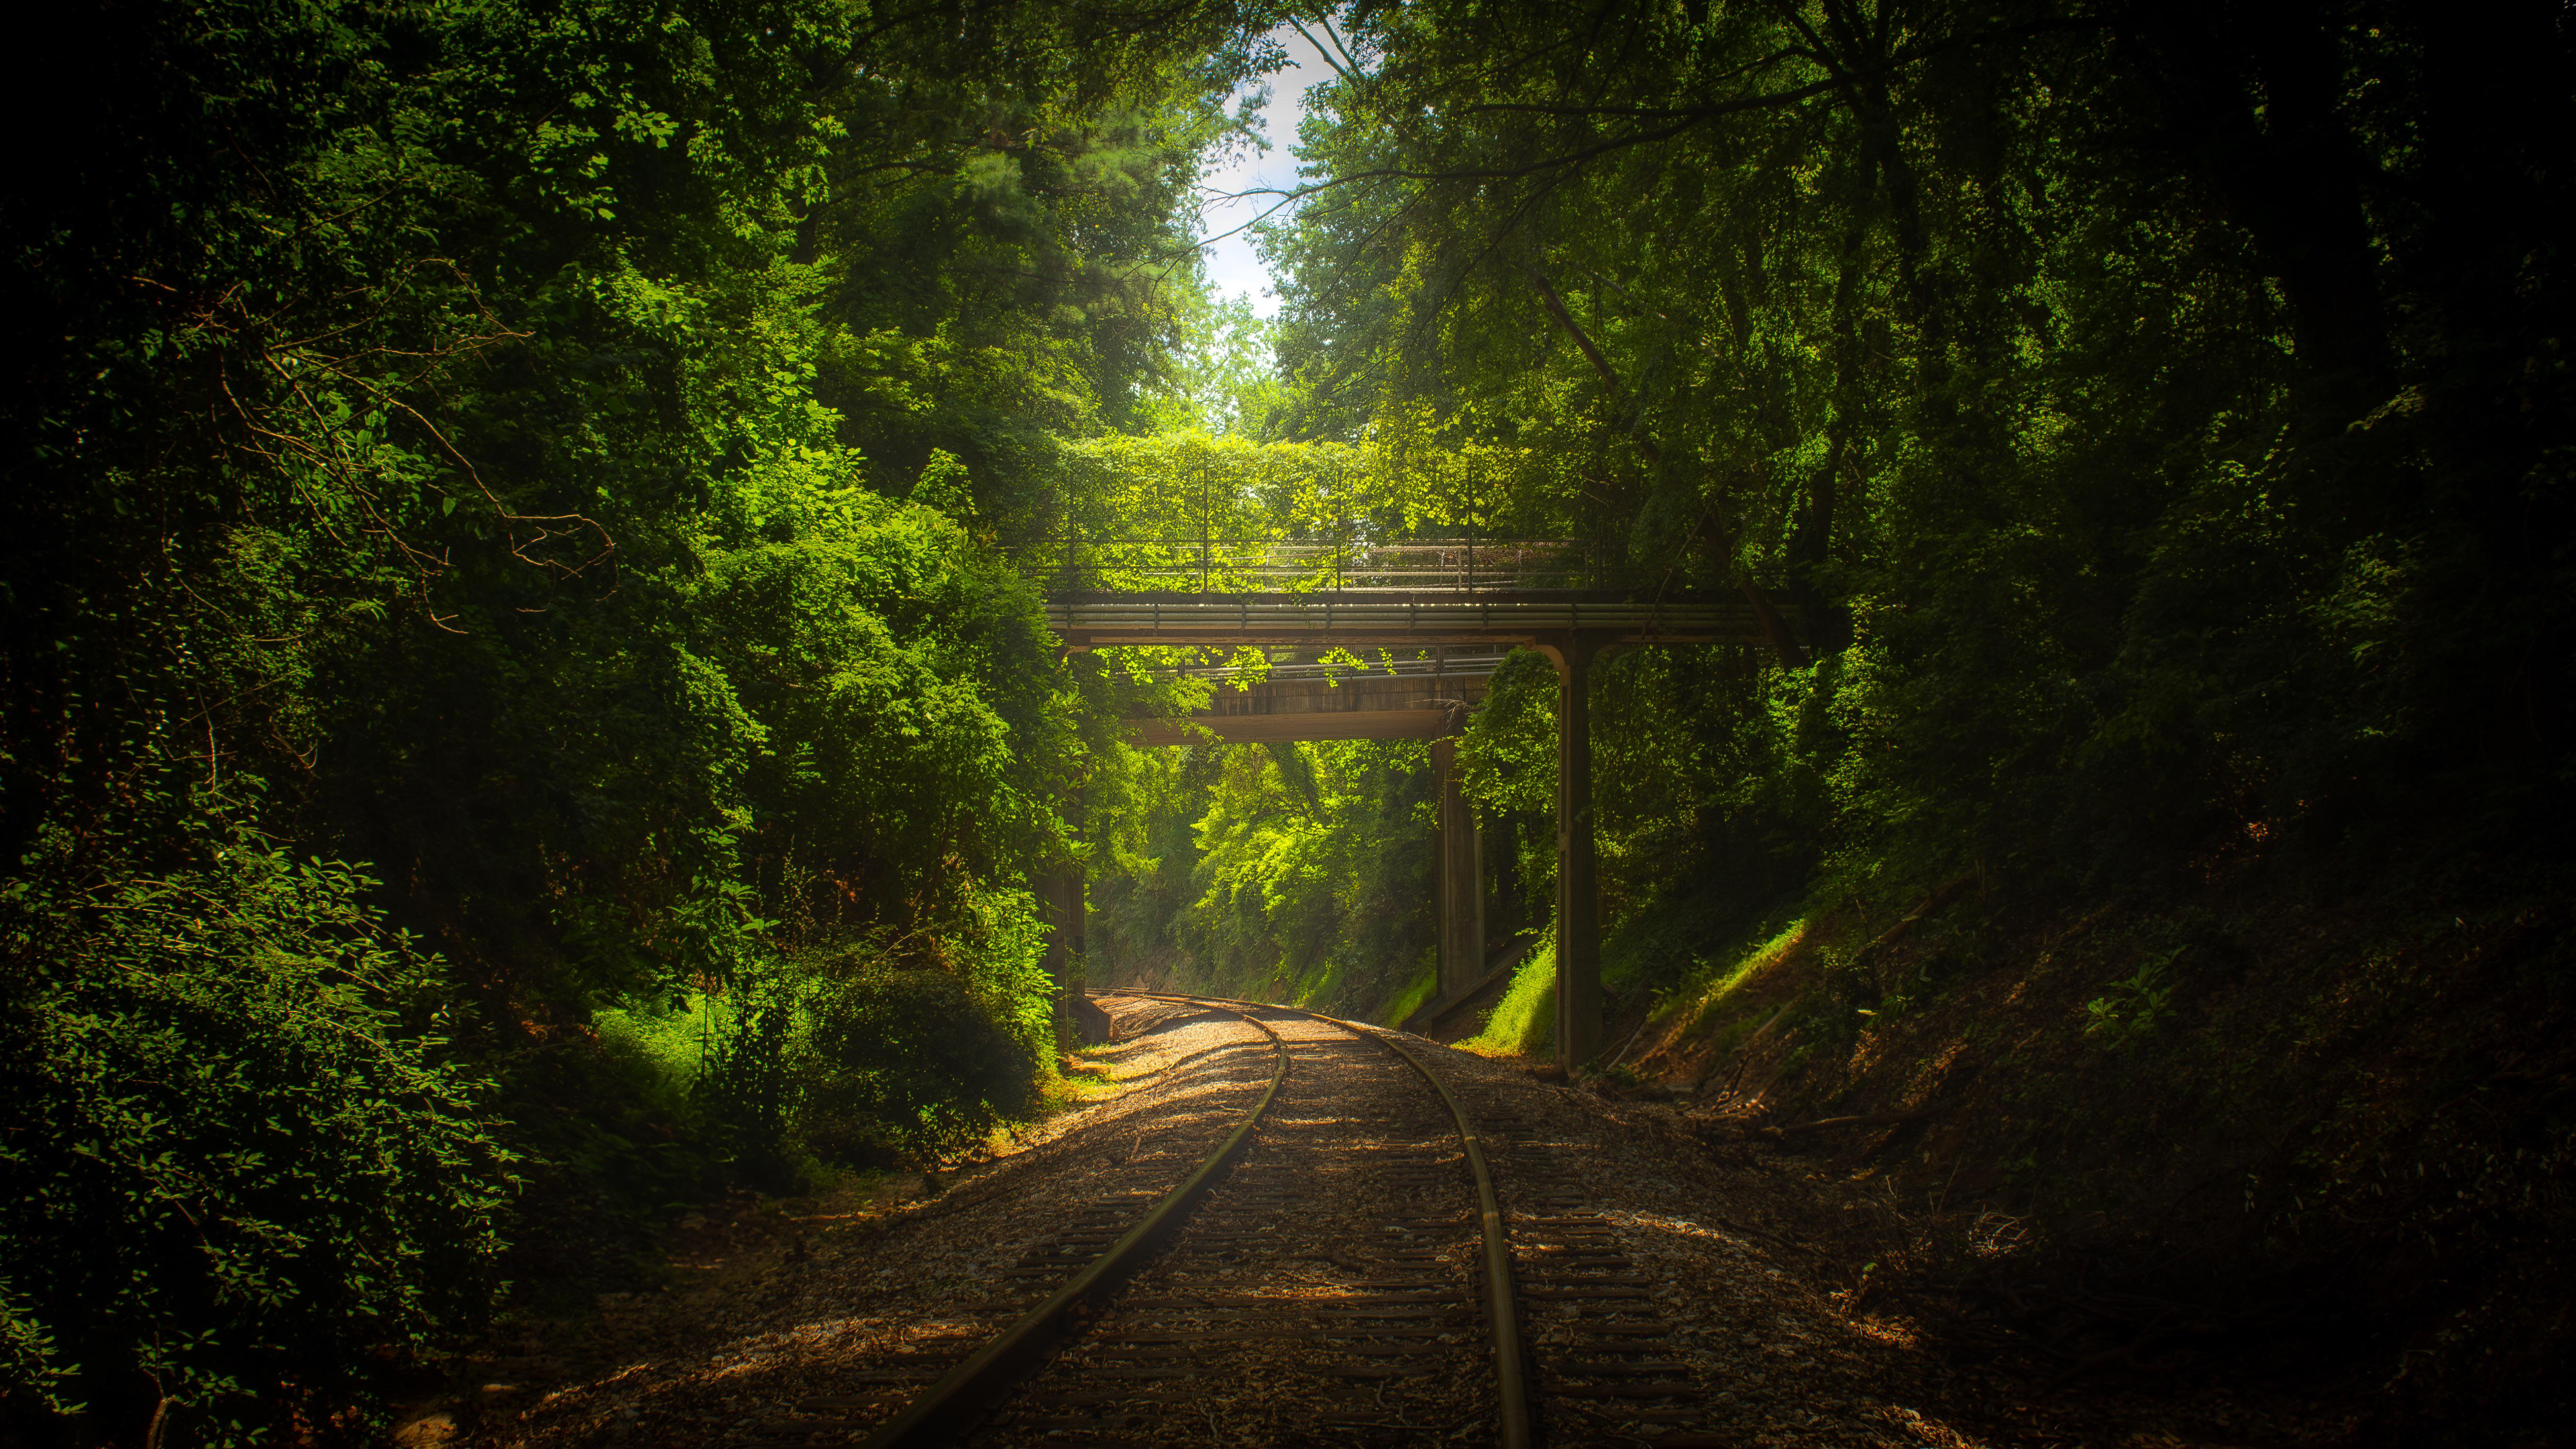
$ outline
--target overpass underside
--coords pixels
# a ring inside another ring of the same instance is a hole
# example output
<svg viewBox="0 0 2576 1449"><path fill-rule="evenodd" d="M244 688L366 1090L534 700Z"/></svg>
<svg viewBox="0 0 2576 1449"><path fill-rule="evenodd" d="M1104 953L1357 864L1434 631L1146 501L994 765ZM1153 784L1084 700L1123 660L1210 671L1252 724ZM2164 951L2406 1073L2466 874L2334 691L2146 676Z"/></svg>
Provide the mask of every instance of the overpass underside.
<svg viewBox="0 0 2576 1449"><path fill-rule="evenodd" d="M1147 719L1136 722L1136 742L1149 746L1183 745L1210 739L1234 744L1369 739L1437 739L1461 733L1472 706L1484 697L1488 675L1384 676L1354 671L1332 679L1263 679L1238 685L1232 680L1217 680L1209 706L1182 719Z"/></svg>

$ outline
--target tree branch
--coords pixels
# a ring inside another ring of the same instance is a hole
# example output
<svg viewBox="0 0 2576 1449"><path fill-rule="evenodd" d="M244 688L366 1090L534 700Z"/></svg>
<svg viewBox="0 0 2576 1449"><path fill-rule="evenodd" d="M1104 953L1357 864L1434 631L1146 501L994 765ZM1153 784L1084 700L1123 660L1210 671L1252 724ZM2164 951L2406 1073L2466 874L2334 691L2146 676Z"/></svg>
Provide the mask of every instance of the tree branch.
<svg viewBox="0 0 2576 1449"><path fill-rule="evenodd" d="M1394 179L1435 181L1516 179L1574 166L1616 151L1670 139L1706 121L1726 115L1791 106L1839 88L1839 82L1827 80L1786 92L1750 98L1738 102L1674 113L1681 117L1673 125L1618 137L1540 161L1515 166L1442 170L1417 170L1397 167L1375 168L1293 188L1252 188L1232 194L1236 198L1270 194L1290 201L1301 200L1324 191L1367 180Z"/></svg>
<svg viewBox="0 0 2576 1449"><path fill-rule="evenodd" d="M1550 314L1573 340L1603 379L1615 402L1624 396L1624 389L1612 365L1580 326L1551 284L1535 266L1525 264L1523 269ZM1650 443L1644 443L1650 454L1654 451Z"/></svg>

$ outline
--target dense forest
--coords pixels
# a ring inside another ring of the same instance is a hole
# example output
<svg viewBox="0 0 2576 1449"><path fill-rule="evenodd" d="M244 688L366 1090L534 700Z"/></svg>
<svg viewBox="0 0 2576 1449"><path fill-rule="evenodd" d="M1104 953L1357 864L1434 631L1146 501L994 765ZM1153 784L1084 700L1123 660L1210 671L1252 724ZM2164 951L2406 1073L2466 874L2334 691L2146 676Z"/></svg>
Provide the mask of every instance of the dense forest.
<svg viewBox="0 0 2576 1449"><path fill-rule="evenodd" d="M1176 651L1064 651L1041 610L1054 551L1074 537L1573 538L1651 588L1746 600L1768 642L1628 651L1593 683L1602 909L1618 1061L1556 1064L1607 1093L1754 1072L1775 1105L1907 1116L1848 1166L1958 1205L1892 1275L2123 1283L2193 1307L2211 1342L2316 1344L2351 1369L2354 1442L2496 1442L2561 1402L2576 1114L2566 840L2576 631L2570 22L2559 5L1872 0L1350 4L579 0L137 0L56 11L12 96L0 516L0 1435L62 1445L362 1441L382 1428L389 1381L560 1286L612 1280L655 1223L716 1195L956 1157L1051 1109L1075 1035L1049 976L1045 878L1080 868L1093 887L1087 971L1401 1017L1431 992L1429 752L1409 741L1136 749L1129 726L1205 702ZM1557 676L1527 652L1506 661L1460 745L1503 929L1538 946L1474 1045L1545 1058ZM1258 241L1284 302L1274 321L1211 289L1199 263L1201 182L1241 148L1288 29L1328 59Z"/></svg>

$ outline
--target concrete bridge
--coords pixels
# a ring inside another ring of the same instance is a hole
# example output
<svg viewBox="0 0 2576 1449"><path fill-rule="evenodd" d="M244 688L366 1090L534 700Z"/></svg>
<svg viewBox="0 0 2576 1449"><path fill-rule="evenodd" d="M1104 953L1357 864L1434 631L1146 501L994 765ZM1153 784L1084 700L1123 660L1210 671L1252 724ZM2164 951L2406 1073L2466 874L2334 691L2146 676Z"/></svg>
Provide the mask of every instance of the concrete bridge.
<svg viewBox="0 0 2576 1449"><path fill-rule="evenodd" d="M1322 546L1266 545L1270 552L1203 553L1197 568L1209 591L1172 588L1189 563L1130 566L1131 581L1165 585L1128 592L1100 587L1103 572L1066 565L1053 571L1047 621L1070 651L1132 645L1430 651L1433 660L1493 660L1510 647L1534 648L1555 664L1559 684L1556 858L1556 1038L1559 1061L1571 1068L1598 1054L1603 1028L1589 721L1590 671L1611 651L1633 647L1776 640L1784 622L1755 588L1738 597L1586 587L1533 587L1561 580L1573 543L1524 540L1499 568L1492 543L1480 578L1473 548L1435 542L1335 556L1329 582L1311 557L1278 551ZM1441 1000L1454 1002L1484 976L1481 852L1472 813L1458 789L1452 741L1483 692L1481 678L1462 669L1333 681L1290 675L1235 692L1221 686L1212 707L1189 722L1144 722L1139 737L1148 744L1182 743L1195 727L1226 741L1430 738L1440 783ZM1060 937L1080 949L1081 887L1077 879L1053 894Z"/></svg>

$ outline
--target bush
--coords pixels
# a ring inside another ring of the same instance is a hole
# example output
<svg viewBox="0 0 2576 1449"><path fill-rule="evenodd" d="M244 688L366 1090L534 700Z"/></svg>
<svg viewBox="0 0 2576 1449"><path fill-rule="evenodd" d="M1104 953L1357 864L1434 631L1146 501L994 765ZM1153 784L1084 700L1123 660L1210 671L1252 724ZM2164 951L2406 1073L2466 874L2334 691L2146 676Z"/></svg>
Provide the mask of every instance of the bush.
<svg viewBox="0 0 2576 1449"><path fill-rule="evenodd" d="M1039 963L1045 940L1028 892L986 893L940 932L896 937L884 931L779 958L743 973L726 991L691 1008L705 1013L705 1043L691 1090L713 1136L725 1142L744 1174L782 1189L821 1164L880 1167L944 1156L972 1146L1003 1123L1035 1114L1056 1044L1052 985Z"/></svg>
<svg viewBox="0 0 2576 1449"><path fill-rule="evenodd" d="M1034 1115L1043 1047L1010 1030L1009 1018L958 975L935 968L876 964L825 984L816 996L812 1032L805 1051L812 1070L803 1120L814 1152L829 1160L872 1165L900 1156L936 1155L968 1146L1008 1119Z"/></svg>
<svg viewBox="0 0 2576 1449"><path fill-rule="evenodd" d="M19 1434L54 1416L87 1411L131 1437L157 1412L182 1443L258 1443L288 1423L359 1430L342 1406L364 1400L367 1365L421 1348L482 1318L495 1294L496 1218L512 1185L510 1159L476 1109L485 1084L442 1062L438 958L418 953L359 899L373 883L346 864L292 860L256 834L239 830L204 844L191 868L158 873L74 869L63 841L0 888L0 1169L11 1190L0 1202L0 1412Z"/></svg>

